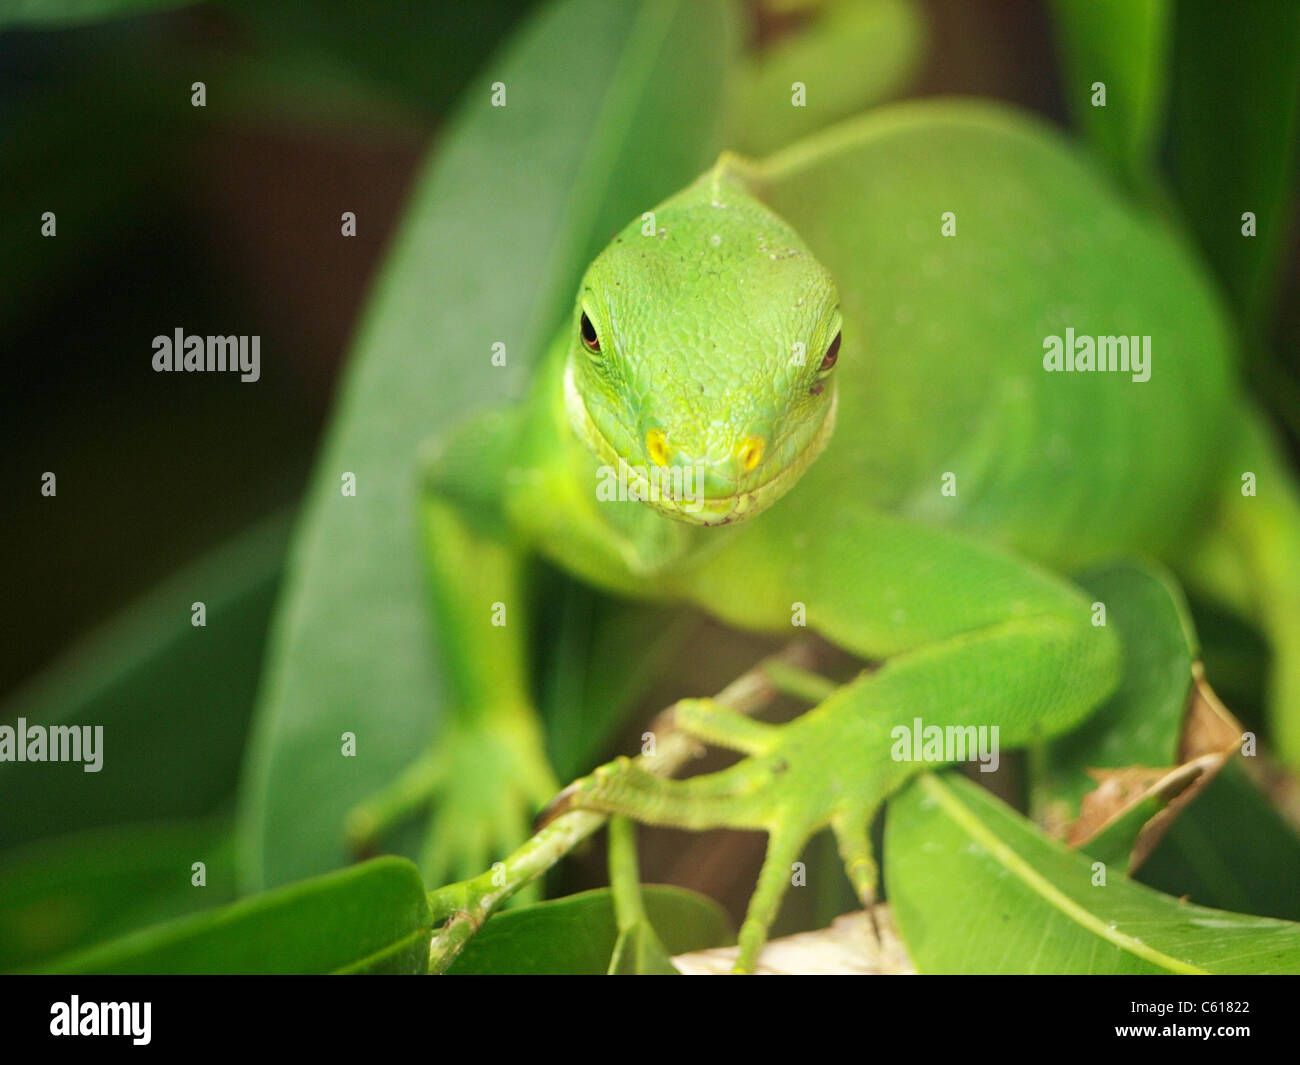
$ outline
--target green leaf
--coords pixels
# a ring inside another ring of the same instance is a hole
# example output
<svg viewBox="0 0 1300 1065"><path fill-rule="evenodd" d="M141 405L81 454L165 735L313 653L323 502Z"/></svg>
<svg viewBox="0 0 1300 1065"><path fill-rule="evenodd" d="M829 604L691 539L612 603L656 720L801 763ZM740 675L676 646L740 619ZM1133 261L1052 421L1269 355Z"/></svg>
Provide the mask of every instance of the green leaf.
<svg viewBox="0 0 1300 1065"><path fill-rule="evenodd" d="M188 5L193 0L0 0L0 27L7 25L50 28L54 29L82 23L139 15Z"/></svg>
<svg viewBox="0 0 1300 1065"><path fill-rule="evenodd" d="M606 974L619 937L610 889L598 889L497 914L485 925L448 972L455 974L552 974L597 975ZM672 887L652 885L642 888L646 913L670 955L731 944L734 939L726 913L713 901L696 893Z"/></svg>
<svg viewBox="0 0 1300 1065"><path fill-rule="evenodd" d="M80 764L0 762L0 848L93 826L209 814L234 792L268 623L288 533L287 514L252 528L183 570L64 654L0 710L0 720L12 723L19 715L34 723L103 726L103 758L100 772L86 773ZM207 627L191 625L191 604L200 599L207 605Z"/></svg>
<svg viewBox="0 0 1300 1065"><path fill-rule="evenodd" d="M1205 905L1300 921L1300 835L1278 812L1235 760L1226 765L1178 818L1137 873L1139 880L1157 889Z"/></svg>
<svg viewBox="0 0 1300 1065"><path fill-rule="evenodd" d="M893 913L911 957L921 971L935 973L1293 973L1300 968L1300 924L1190 905L1113 874L1105 886L1093 886L1094 872L1091 859L1056 842L972 782L951 774L920 777L890 806L886 829L886 876Z"/></svg>
<svg viewBox="0 0 1300 1065"><path fill-rule="evenodd" d="M441 699L415 530L416 458L421 442L478 404L511 402L520 395L531 364L570 305L581 269L613 230L693 177L718 149L717 114L731 38L729 8L720 2L578 0L548 6L473 80L435 157L416 181L407 216L367 311L294 545L289 582L280 605L246 778L241 815L240 866L249 887L292 881L344 861L343 816L351 806L392 779L433 736ZM344 730L357 734L358 757L340 759L337 745ZM357 497L342 498L338 480L344 470L357 475ZM490 106L490 86L505 84L507 107ZM491 345L506 344L507 367L491 366Z"/></svg>
<svg viewBox="0 0 1300 1065"><path fill-rule="evenodd" d="M538 704L547 730L548 757L561 780L578 776L602 759L629 711L701 624L700 616L691 610L635 604L603 594L557 572L539 599L554 606L537 653L542 672ZM610 662L627 659L619 669L609 669ZM638 649L633 657L625 653L629 646Z"/></svg>
<svg viewBox="0 0 1300 1065"><path fill-rule="evenodd" d="M1225 5L1204 0L1187 0L1176 6L1170 125L1170 143L1177 194L1206 259L1220 277L1251 339L1270 309L1285 242L1295 179L1297 116L1300 106L1300 5L1291 0L1254 0L1247 4ZM1243 212L1256 215L1257 236L1243 237Z"/></svg>
<svg viewBox="0 0 1300 1065"><path fill-rule="evenodd" d="M123 935L132 930L232 901L235 893L231 824L228 818L199 822L175 822L96 829L27 845L0 855L0 971L28 967L36 962ZM192 885L192 863L204 862L206 885Z"/></svg>
<svg viewBox="0 0 1300 1065"><path fill-rule="evenodd" d="M1075 581L1106 608L1106 624L1114 627L1124 648L1123 676L1116 692L1079 727L1050 744L1034 781L1034 816L1054 821L1071 821L1077 816L1082 795L1097 785L1086 773L1087 768L1160 767L1176 765L1180 733L1190 690L1197 644L1189 613L1177 584L1166 572L1149 564L1126 561L1078 575Z"/></svg>
<svg viewBox="0 0 1300 1065"><path fill-rule="evenodd" d="M1150 176L1157 140L1162 129L1167 89L1167 58L1172 17L1167 0L1054 0L1052 7L1063 58L1064 93L1074 119L1093 149L1123 177L1139 183ZM1094 83L1105 84L1105 106L1093 106Z"/></svg>
<svg viewBox="0 0 1300 1065"><path fill-rule="evenodd" d="M45 971L62 973L159 974L314 974L368 972L423 973L427 965L431 929L424 883L414 865L404 859L386 857L241 901L223 908L147 929L59 961Z"/></svg>

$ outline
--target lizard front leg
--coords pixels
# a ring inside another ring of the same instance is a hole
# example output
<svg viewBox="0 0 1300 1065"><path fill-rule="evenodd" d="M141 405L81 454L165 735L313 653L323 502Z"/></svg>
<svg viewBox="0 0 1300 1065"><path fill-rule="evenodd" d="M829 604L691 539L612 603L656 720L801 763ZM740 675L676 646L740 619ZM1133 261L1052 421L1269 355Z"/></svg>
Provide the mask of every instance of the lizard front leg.
<svg viewBox="0 0 1300 1065"><path fill-rule="evenodd" d="M420 865L431 883L440 884L479 873L495 858L510 852L525 838L531 817L558 786L544 752L544 737L532 704L528 663L528 561L490 492L506 480L500 468L508 459L515 429L510 417L491 413L469 422L427 460L419 519L429 598L446 703L437 738L393 784L351 811L348 834L360 850L398 820L428 807L431 814Z"/></svg>

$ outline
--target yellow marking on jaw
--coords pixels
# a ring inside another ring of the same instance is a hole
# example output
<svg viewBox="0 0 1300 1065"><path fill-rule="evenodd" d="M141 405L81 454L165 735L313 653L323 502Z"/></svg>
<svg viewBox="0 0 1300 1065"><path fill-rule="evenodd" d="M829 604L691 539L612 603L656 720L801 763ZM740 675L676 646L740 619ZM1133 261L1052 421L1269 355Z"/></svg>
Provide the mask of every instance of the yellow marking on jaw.
<svg viewBox="0 0 1300 1065"><path fill-rule="evenodd" d="M649 458L658 466L666 466L671 452L663 432L658 429L651 429L646 436L646 447Z"/></svg>
<svg viewBox="0 0 1300 1065"><path fill-rule="evenodd" d="M751 435L744 438L738 448L737 455L745 471L752 472L757 466L762 458L766 442L760 437Z"/></svg>

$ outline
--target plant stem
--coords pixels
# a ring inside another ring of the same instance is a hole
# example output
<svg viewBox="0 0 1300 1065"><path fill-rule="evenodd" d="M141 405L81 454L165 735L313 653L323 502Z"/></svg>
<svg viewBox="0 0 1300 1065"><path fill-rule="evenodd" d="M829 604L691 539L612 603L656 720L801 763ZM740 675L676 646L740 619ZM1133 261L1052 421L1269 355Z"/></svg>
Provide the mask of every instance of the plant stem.
<svg viewBox="0 0 1300 1065"><path fill-rule="evenodd" d="M625 816L614 816L609 819L608 842L609 851L608 860L609 875L617 928L623 933L636 924L647 919L641 895L635 824Z"/></svg>

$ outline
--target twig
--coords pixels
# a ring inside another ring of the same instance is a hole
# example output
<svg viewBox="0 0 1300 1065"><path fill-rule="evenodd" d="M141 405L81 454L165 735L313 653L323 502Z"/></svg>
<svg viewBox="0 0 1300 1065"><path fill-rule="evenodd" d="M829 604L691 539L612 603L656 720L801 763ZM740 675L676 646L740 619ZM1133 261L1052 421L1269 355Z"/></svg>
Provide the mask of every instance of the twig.
<svg viewBox="0 0 1300 1065"><path fill-rule="evenodd" d="M612 816L608 824L608 864L610 884L617 929L622 933L647 919L641 893L636 831L634 823L624 816Z"/></svg>

